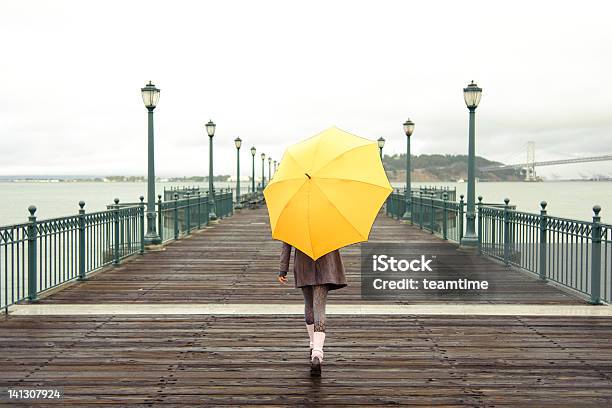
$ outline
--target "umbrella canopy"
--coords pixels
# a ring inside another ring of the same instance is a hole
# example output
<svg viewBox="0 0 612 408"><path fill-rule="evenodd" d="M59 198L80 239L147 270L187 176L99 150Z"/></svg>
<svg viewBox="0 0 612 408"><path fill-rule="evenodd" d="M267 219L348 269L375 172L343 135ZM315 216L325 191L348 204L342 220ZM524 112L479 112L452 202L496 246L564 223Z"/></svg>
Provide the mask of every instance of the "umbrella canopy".
<svg viewBox="0 0 612 408"><path fill-rule="evenodd" d="M315 260L327 253L353 243L367 241L372 225L380 208L392 190L383 168L377 142L350 134L335 126L286 149L275 175L264 190L273 238L289 243Z"/></svg>

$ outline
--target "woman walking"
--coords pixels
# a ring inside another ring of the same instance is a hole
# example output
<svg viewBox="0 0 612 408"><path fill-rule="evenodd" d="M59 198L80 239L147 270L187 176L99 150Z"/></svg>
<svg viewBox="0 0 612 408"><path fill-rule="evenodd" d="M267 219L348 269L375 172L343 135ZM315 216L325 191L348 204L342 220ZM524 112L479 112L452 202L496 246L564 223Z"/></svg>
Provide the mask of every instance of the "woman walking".
<svg viewBox="0 0 612 408"><path fill-rule="evenodd" d="M342 288L347 286L342 260L339 251L335 250L324 255L315 260L296 248L293 263L293 269L296 288L301 288L304 296L304 312L306 326L310 341L310 354L311 374L320 376L323 359L323 348L325 337L325 309L328 291ZM283 242L280 259L280 268L278 280L281 284L286 284L292 247L290 244Z"/></svg>

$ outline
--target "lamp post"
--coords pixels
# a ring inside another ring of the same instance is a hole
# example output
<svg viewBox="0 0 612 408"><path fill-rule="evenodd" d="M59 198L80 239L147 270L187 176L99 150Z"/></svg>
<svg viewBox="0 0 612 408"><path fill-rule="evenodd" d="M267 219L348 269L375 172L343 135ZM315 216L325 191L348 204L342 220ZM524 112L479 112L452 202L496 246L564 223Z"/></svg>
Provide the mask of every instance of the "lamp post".
<svg viewBox="0 0 612 408"><path fill-rule="evenodd" d="M275 175L277 168L277 162L278 161L274 160L274 165L273 170Z"/></svg>
<svg viewBox="0 0 612 408"><path fill-rule="evenodd" d="M268 183L270 182L272 177L271 168L272 160L273 160L270 156L268 159Z"/></svg>
<svg viewBox="0 0 612 408"><path fill-rule="evenodd" d="M159 100L160 94L160 90L156 86L150 81L144 88L140 88L144 104L148 111L148 163L147 186L147 211L146 215L147 221L147 232L144 238L145 244L158 244L162 242L156 230L156 224L155 220L156 216L155 207L155 180L154 157L154 131L153 112Z"/></svg>
<svg viewBox="0 0 612 408"><path fill-rule="evenodd" d="M265 172L264 168L265 164L265 153L261 153L262 167L262 173L262 191L265 186Z"/></svg>
<svg viewBox="0 0 612 408"><path fill-rule="evenodd" d="M415 124L409 119L403 124L407 142L406 157L406 177L405 208L405 212L403 215L403 220L410 220L411 218L411 164L411 156L410 139L414 129Z"/></svg>
<svg viewBox="0 0 612 408"><path fill-rule="evenodd" d="M214 124L211 119L205 126L207 134L209 137L209 202L210 206L209 219L212 220L217 220L215 203L214 196L214 185L213 181L214 177L213 170L213 139L216 127L215 123Z"/></svg>
<svg viewBox="0 0 612 408"><path fill-rule="evenodd" d="M255 159L256 149L253 145L250 150L252 157L252 173L251 192L254 193L255 191Z"/></svg>
<svg viewBox="0 0 612 408"><path fill-rule="evenodd" d="M238 137L234 140L237 151L237 172L236 193L236 199L237 203L235 207L237 209L241 209L242 205L240 199L240 149L242 140Z"/></svg>
<svg viewBox="0 0 612 408"><path fill-rule="evenodd" d="M379 149L381 161L382 161L383 157L383 148L385 143L385 139L382 137L380 137L377 141Z"/></svg>
<svg viewBox="0 0 612 408"><path fill-rule="evenodd" d="M469 132L468 155L468 175L467 198L466 225L466 231L461 241L461 246L476 246L478 242L475 225L475 220L476 216L475 211L475 111L480 101L482 90L472 81L463 91L466 105L469 111Z"/></svg>

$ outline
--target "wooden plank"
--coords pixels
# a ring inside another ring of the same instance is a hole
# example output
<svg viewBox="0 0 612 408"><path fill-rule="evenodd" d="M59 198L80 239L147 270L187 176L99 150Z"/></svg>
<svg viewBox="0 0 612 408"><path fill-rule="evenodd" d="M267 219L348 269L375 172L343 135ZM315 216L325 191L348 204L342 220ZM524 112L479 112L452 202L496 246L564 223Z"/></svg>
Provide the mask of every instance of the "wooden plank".
<svg viewBox="0 0 612 408"><path fill-rule="evenodd" d="M0 386L63 387L67 395L60 401L44 401L48 406L174 406L178 405L283 406L309 405L344 406L416 405L427 406L604 406L612 404L612 318L569 316L468 316L406 315L328 316L324 376L320 379L310 377L307 358L307 339L303 320L297 316L133 315L81 316L8 316L0 320ZM244 211L186 239L168 244L164 251L147 253L41 299L40 303L76 303L84 305L102 303L280 303L302 303L301 293L290 285L282 287L275 282L280 244L270 239L266 209ZM486 277L501 289L470 303L580 304L584 302L530 276L461 250L428 233L379 215L370 237L378 242L398 240L425 243L449 258L456 267L466 263L465 275ZM330 293L330 302L361 304L359 273L359 246L341 249L350 287ZM466 302L465 298L433 298L418 294L403 303Z"/></svg>
<svg viewBox="0 0 612 408"><path fill-rule="evenodd" d="M63 290L41 299L42 303L182 303L186 302L213 303L249 303L258 302L273 303L302 302L301 292L294 289L292 275L288 285L282 287L275 282L279 262L280 242L272 240L266 208L255 210L244 210L184 239L169 243L163 251L145 253L120 266L94 275L87 282L77 282ZM367 301L375 303L421 303L444 302L548 304L576 304L585 302L550 285L538 281L534 276L514 271L485 257L479 257L416 227L403 224L380 213L370 235L371 242L409 242L427 245L430 250L443 254L447 263L452 264L454 272L447 273L456 279L456 270L461 270L462 277L473 279L487 279L495 289L471 298L448 294L438 298L424 293L413 293L409 299L398 301ZM360 283L360 250L358 244L341 249L349 286L330 293L330 302L345 303L362 303Z"/></svg>
<svg viewBox="0 0 612 408"><path fill-rule="evenodd" d="M357 405L414 404L426 406L605 406L612 403L612 353L608 345L612 339L612 317L414 316L329 316L324 375L320 380L311 378L308 371L306 335L302 318L266 316L237 317L192 315L188 316L49 316L42 319L37 316L8 316L1 323L0 386L63 387L67 395L57 406L164 404L221 405L259 404L277 406L316 403L328 405Z"/></svg>

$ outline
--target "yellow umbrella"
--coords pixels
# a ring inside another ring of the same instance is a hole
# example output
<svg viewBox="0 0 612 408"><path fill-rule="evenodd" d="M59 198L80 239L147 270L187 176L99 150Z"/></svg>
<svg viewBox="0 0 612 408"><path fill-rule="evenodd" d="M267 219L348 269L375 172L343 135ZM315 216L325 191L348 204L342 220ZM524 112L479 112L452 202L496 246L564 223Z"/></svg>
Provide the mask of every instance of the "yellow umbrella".
<svg viewBox="0 0 612 408"><path fill-rule="evenodd" d="M350 134L335 126L286 149L276 173L263 192L267 205L273 238L289 243L315 260L329 252L347 245L368 240L370 230L380 208L392 190L383 168L377 142Z"/></svg>

